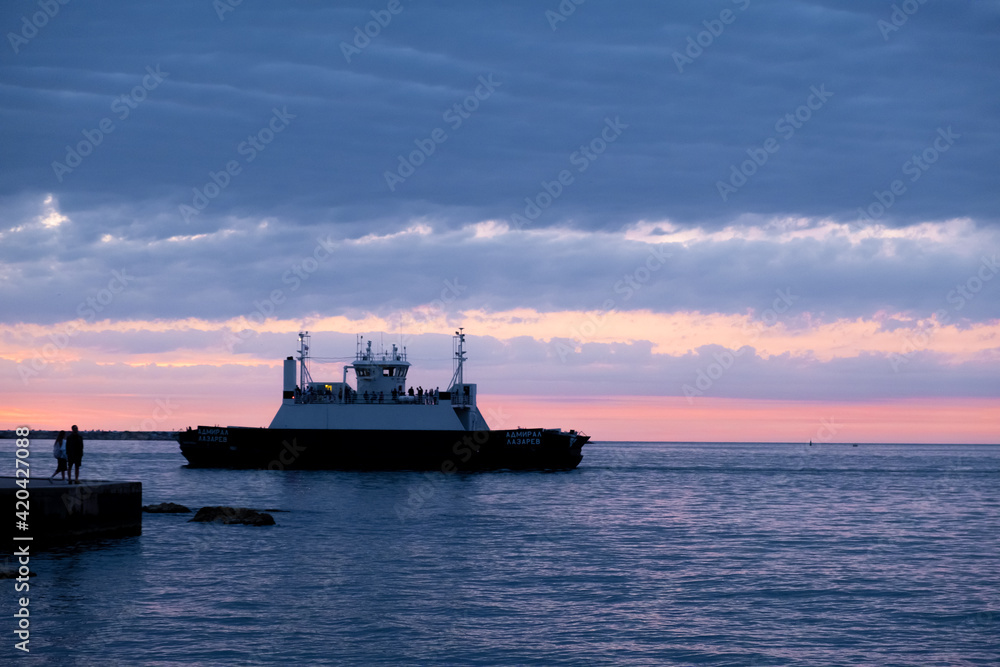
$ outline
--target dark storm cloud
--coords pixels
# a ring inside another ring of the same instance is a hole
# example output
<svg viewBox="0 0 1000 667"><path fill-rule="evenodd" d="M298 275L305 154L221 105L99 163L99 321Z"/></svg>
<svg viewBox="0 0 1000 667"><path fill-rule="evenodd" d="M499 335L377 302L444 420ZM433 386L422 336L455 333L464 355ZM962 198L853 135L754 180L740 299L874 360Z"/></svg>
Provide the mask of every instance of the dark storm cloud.
<svg viewBox="0 0 1000 667"><path fill-rule="evenodd" d="M906 186L879 220L895 224L969 216L984 224L996 221L997 4L926 2L888 34L877 22L891 19L892 3L792 2L586 3L554 27L545 14L559 3L408 3L348 62L341 43L351 43L384 3L274 5L245 1L220 17L210 2L66 4L24 43L9 37L27 31L21 19L38 11L36 3L8 3L0 13L6 43L0 66L3 136L0 194L17 205L20 195L56 194L65 214L97 236L105 233L149 240L228 227L234 219L269 217L301 227L336 224L355 229L395 230L420 217L442 226L511 216L566 168L575 180L533 225L612 229L646 218L716 226L747 212L851 220L898 179ZM384 177L437 129L448 137L392 192ZM778 149L724 202L716 187L771 138ZM232 160L241 168L200 213L186 223L180 212ZM114 127L70 173L52 167L106 119ZM609 117L629 126L597 159L572 163L572 155L598 138ZM295 117L260 150L239 147L266 129L276 110ZM927 152L926 170L912 162L933 147L939 128L957 137L945 152ZM675 54L688 52L688 38L708 44L680 68ZM477 107L466 117L444 115L457 104ZM813 89L831 93L817 108L808 108ZM496 83L487 97L480 80L491 75ZM798 127L779 122L799 113ZM723 10L734 18L719 30Z"/></svg>
<svg viewBox="0 0 1000 667"><path fill-rule="evenodd" d="M666 313L681 311L757 315L769 308L779 292L792 295L791 314L812 313L818 320L868 318L880 311L924 318L943 311L951 324L995 320L1000 276L995 236L955 226L950 242L936 242L925 237L852 239L842 234L824 238L702 239L684 243L649 244L608 234L510 233L478 238L471 229L443 234L417 231L366 241L340 239L308 228L240 223L234 229L198 239L163 240L151 245L113 239L105 242L86 238L75 223L51 229L26 224L26 231L8 235L11 256L0 289L9 321L58 322L82 317L88 321L198 317L210 320L264 316L295 320L316 316L378 314L387 317L428 303L444 315L473 310L492 312L528 308L543 312L572 310L617 312L640 309Z"/></svg>

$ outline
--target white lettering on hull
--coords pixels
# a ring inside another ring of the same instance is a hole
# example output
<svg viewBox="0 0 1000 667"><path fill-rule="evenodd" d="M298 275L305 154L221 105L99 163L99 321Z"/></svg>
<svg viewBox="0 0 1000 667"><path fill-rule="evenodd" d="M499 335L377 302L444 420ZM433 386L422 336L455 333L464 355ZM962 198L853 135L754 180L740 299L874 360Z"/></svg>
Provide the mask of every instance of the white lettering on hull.
<svg viewBox="0 0 1000 667"><path fill-rule="evenodd" d="M198 434L198 442L228 442L228 428L208 428L206 429L199 429Z"/></svg>
<svg viewBox="0 0 1000 667"><path fill-rule="evenodd" d="M506 446L512 446L541 445L541 441L542 431L526 431L521 430L517 431L506 431Z"/></svg>

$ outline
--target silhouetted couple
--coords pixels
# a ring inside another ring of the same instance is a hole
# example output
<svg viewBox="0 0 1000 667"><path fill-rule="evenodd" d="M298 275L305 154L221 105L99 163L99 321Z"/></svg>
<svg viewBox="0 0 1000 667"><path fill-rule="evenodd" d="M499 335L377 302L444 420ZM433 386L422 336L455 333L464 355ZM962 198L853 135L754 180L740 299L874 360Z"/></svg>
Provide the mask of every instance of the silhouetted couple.
<svg viewBox="0 0 1000 667"><path fill-rule="evenodd" d="M67 438L65 431L60 431L54 444L53 453L57 461L57 469L50 478L54 478L56 474L62 473L63 479L67 479L70 484L74 484L73 473L73 467L76 467L75 483L79 484L79 473L84 449L83 440L77 425L73 425L72 430Z"/></svg>

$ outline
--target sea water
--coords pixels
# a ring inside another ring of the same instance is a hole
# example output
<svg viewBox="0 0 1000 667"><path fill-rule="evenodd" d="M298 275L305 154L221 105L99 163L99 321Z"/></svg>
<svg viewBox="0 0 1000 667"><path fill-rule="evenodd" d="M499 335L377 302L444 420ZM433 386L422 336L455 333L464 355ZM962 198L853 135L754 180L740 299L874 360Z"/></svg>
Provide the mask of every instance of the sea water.
<svg viewBox="0 0 1000 667"><path fill-rule="evenodd" d="M29 655L16 650L14 581L0 580L3 624L1 655L25 665L204 664L735 665L1000 665L1000 446L718 444L593 442L586 446L581 467L564 473L506 472L475 474L189 470L175 443L87 441L82 476L143 482L143 503L175 502L189 506L226 505L274 510L275 527L188 523L189 515L144 514L142 536L60 547L31 557ZM31 458L34 476L49 475L55 462L39 442ZM0 457L12 471L14 442L2 441Z"/></svg>

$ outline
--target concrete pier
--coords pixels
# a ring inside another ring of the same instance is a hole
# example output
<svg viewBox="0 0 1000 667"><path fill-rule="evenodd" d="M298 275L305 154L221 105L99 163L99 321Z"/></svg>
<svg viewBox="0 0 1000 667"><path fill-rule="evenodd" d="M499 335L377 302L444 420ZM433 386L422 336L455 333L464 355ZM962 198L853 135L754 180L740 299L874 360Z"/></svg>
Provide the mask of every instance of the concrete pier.
<svg viewBox="0 0 1000 667"><path fill-rule="evenodd" d="M27 496L15 477L0 477L0 524L4 527L0 531L9 545L14 537L32 537L31 543L37 545L63 543L90 538L141 535L142 506L142 486L140 482L123 482L92 480L80 480L79 484L68 485L65 481L33 478L27 484ZM20 523L26 510L27 530L20 530ZM27 511L24 504L19 504L19 498L27 503Z"/></svg>

